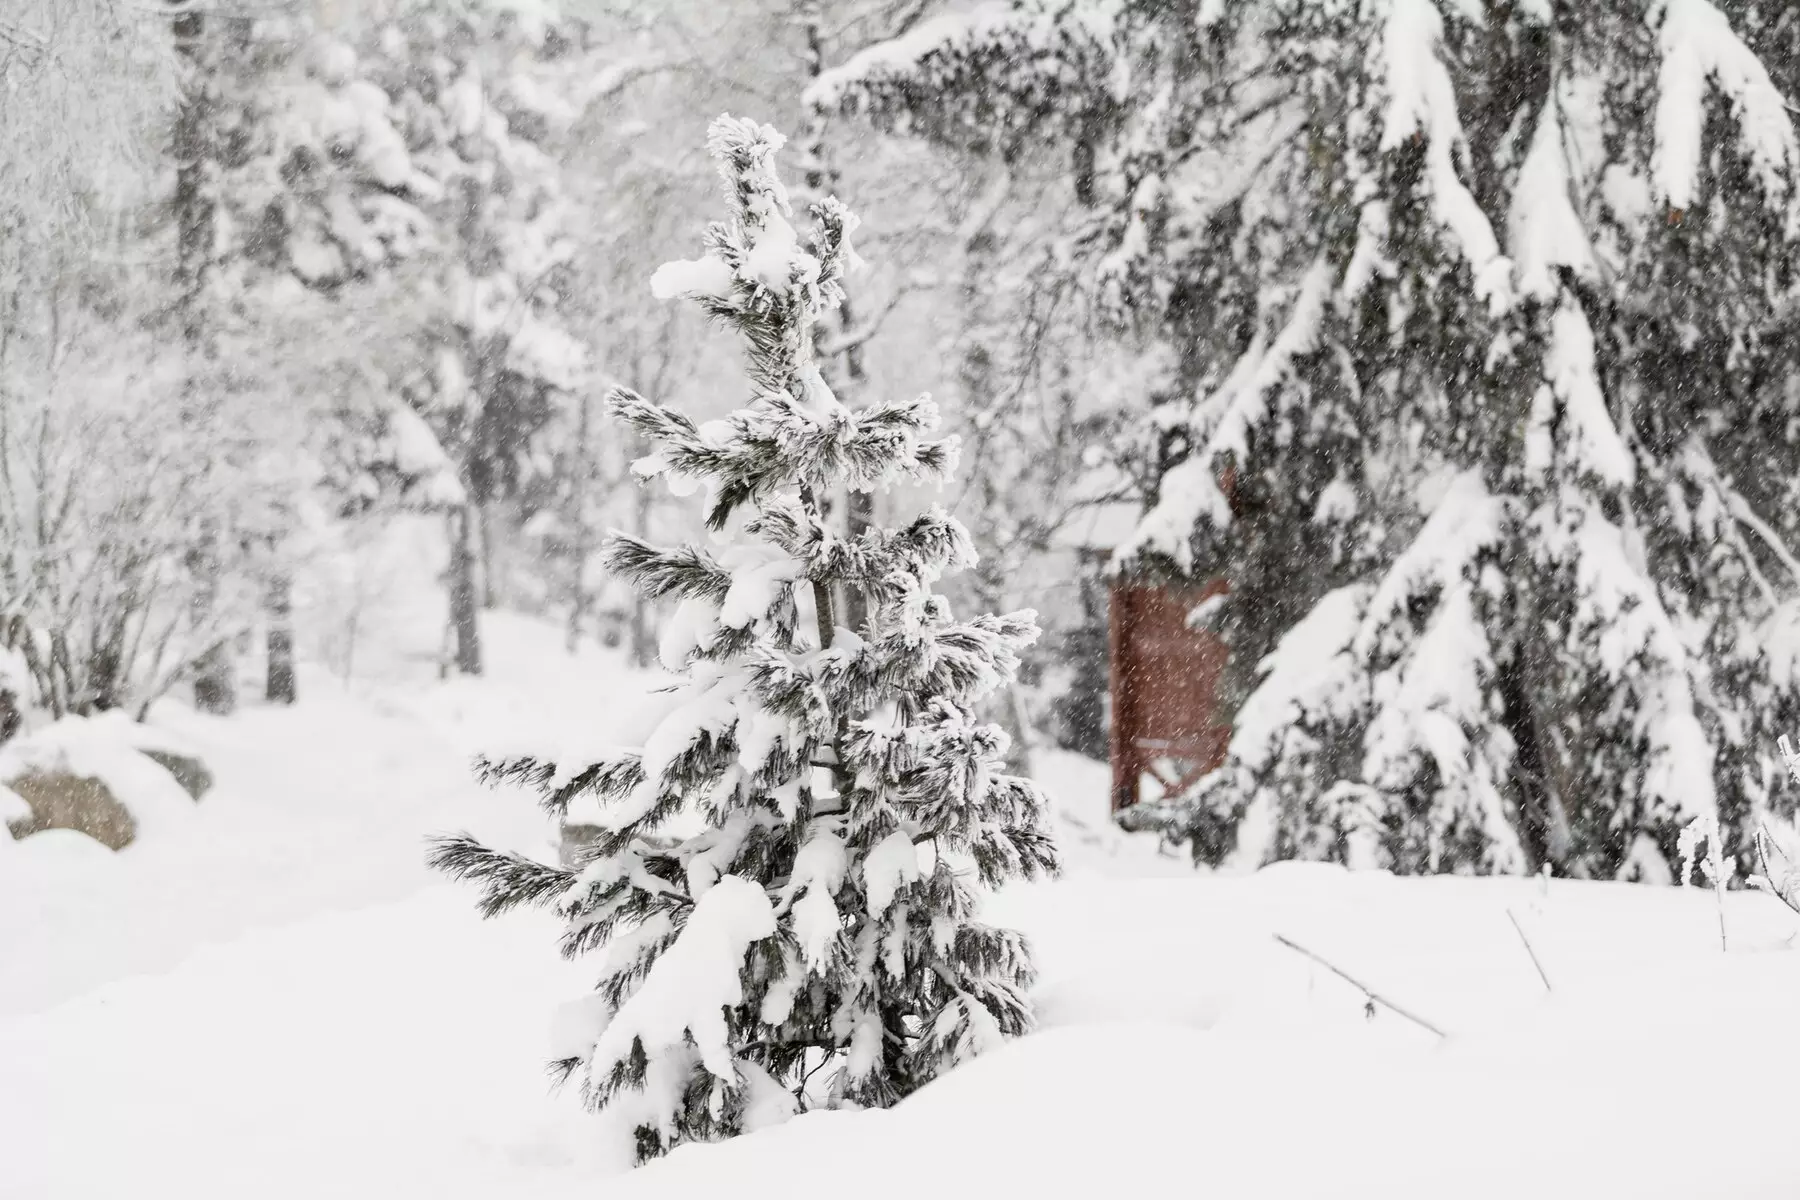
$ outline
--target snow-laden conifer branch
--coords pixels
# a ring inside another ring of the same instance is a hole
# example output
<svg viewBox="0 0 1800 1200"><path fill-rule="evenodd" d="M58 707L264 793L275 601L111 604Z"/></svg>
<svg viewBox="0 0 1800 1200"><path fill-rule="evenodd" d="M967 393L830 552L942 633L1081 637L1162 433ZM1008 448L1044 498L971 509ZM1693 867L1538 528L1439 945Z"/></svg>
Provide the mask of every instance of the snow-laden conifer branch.
<svg viewBox="0 0 1800 1200"><path fill-rule="evenodd" d="M475 764L477 779L490 786L512 785L526 787L537 792L543 807L548 814L559 818L565 816L572 800L589 794L603 801L627 795L643 781L642 757L636 750L617 748L607 758L595 760L590 757L568 772L555 763L529 756L498 759L478 757Z"/></svg>
<svg viewBox="0 0 1800 1200"><path fill-rule="evenodd" d="M985 886L997 888L1010 879L1034 879L1053 873L1055 860L1054 847L1047 830L1017 827L993 831L981 831L970 841L969 852ZM1008 786L1003 780L995 780L989 795Z"/></svg>
<svg viewBox="0 0 1800 1200"><path fill-rule="evenodd" d="M966 529L940 506L934 505L901 529L869 529L849 540L839 537L796 505L767 504L749 528L779 546L784 552L805 564L808 579L830 578L853 581L864 587L880 585L899 563L904 573L932 581L974 565L975 551Z"/></svg>
<svg viewBox="0 0 1800 1200"><path fill-rule="evenodd" d="M1067 4L1031 1L1008 10L995 5L929 19L898 39L857 53L837 68L825 72L806 90L805 101L816 109L857 114L881 126L903 132L924 129L943 139L984 144L1001 128L1031 132L1046 127L1064 133L1116 105L1123 77L1112 20L1116 6L1082 0Z"/></svg>
<svg viewBox="0 0 1800 1200"><path fill-rule="evenodd" d="M615 389L607 398L608 410L663 448L639 464L639 474L648 477L667 472L716 481L708 525L721 530L741 505L771 501L786 488L821 487L830 479L856 490L872 490L903 482L936 483L955 466L956 440L920 441L939 424L938 410L928 397L886 402L854 414L841 407L812 364L794 369L795 394L782 390L760 394L748 407L704 428L625 389Z"/></svg>
<svg viewBox="0 0 1800 1200"><path fill-rule="evenodd" d="M1658 194L1676 213L1691 208L1698 198L1709 84L1726 100L1737 129L1740 148L1770 198L1782 199L1790 195L1800 155L1786 101L1770 77L1769 72L1711 0L1654 0L1648 7L1648 20L1655 29L1661 57L1654 122L1655 152L1650 171Z"/></svg>
<svg viewBox="0 0 1800 1200"><path fill-rule="evenodd" d="M710 555L698 547L686 546L664 551L640 539L625 534L615 534L608 540L603 559L605 569L629 583L649 599L700 599L723 602L731 587L732 575Z"/></svg>
<svg viewBox="0 0 1800 1200"><path fill-rule="evenodd" d="M550 907L562 896L573 877L569 872L510 853L497 853L482 846L468 834L434 839L427 861L430 866L458 880L477 884L480 894L479 907L484 917L492 917L519 907Z"/></svg>
<svg viewBox="0 0 1800 1200"><path fill-rule="evenodd" d="M993 693L1018 670L1018 648L1037 636L1035 615L1025 611L1001 617L988 614L963 623L947 620L942 605L927 601L918 607L917 617L928 623L923 630L899 627L853 647L835 649L817 658L818 682L837 705L857 709L870 708L880 695L927 696L942 693L958 696L966 703L977 701ZM898 623L906 621L916 593L911 587L896 587L901 599L886 604L881 615Z"/></svg>

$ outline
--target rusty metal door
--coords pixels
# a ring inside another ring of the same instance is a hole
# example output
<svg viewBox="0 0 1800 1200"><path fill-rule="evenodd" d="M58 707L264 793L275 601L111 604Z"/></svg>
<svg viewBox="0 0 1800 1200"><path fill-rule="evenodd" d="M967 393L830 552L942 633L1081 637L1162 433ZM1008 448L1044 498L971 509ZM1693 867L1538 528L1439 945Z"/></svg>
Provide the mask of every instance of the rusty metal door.
<svg viewBox="0 0 1800 1200"><path fill-rule="evenodd" d="M1147 780L1164 795L1177 794L1224 761L1230 734L1229 723L1221 723L1216 690L1228 653L1217 637L1189 628L1188 615L1205 599L1228 591L1224 581L1216 580L1203 585L1151 585L1120 580L1111 586L1109 611L1111 720L1112 808L1115 812L1138 803Z"/></svg>

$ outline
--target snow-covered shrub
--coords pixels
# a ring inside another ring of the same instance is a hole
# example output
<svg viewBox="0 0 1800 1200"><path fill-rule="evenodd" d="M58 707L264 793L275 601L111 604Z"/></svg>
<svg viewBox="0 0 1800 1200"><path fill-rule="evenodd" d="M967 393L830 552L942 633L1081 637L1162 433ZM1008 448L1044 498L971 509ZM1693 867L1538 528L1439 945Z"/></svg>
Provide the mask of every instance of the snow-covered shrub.
<svg viewBox="0 0 1800 1200"><path fill-rule="evenodd" d="M1754 843L1759 874L1750 877L1749 883L1770 893L1800 913L1800 867L1796 861L1800 854L1795 848L1800 841L1796 839L1794 823L1791 819L1777 824L1776 830L1767 821L1757 829ZM1778 751L1787 768L1790 780L1800 785L1800 753L1796 753L1787 736L1783 735L1778 741Z"/></svg>
<svg viewBox="0 0 1800 1200"><path fill-rule="evenodd" d="M1735 863L1728 864L1724 857L1722 836L1716 819L1710 816L1697 817L1682 829L1678 842L1678 848L1681 858L1680 875L1677 882L1684 887L1692 883L1697 865L1706 884L1714 893L1718 913L1722 949L1727 945L1724 915L1724 893L1736 877ZM1699 853L1704 845L1705 857Z"/></svg>
<svg viewBox="0 0 1800 1200"><path fill-rule="evenodd" d="M651 282L659 298L688 297L743 337L753 398L726 419L701 424L624 389L611 393L609 407L656 448L636 469L677 489L705 488L716 545L664 549L621 535L610 542L610 567L649 597L680 602L660 644L663 663L683 676L636 731L595 730L594 745L494 759L485 774L536 789L559 819L575 804L604 833L573 872L489 850L466 837L443 840L432 855L438 868L480 884L486 914L528 904L555 908L566 920L565 953L605 952L597 991L560 1021L560 1074L580 1078L587 1103L633 1128L640 1157L758 1127L810 1106L889 1106L960 1061L1030 1028L1031 959L1022 937L980 922L979 890L1054 869L1041 795L1030 781L1001 773L1006 736L973 716L976 704L1007 684L1036 630L1031 612L956 621L932 585L973 558L966 530L935 506L901 528L873 528L847 540L826 524L819 499L835 488L941 481L954 465L955 445L927 438L938 417L927 397L846 410L824 384L813 355L814 322L842 297L853 217L833 198L812 205L812 229L797 230L773 161L783 139L770 128L725 116L713 124L708 142L724 176L731 219L708 228L704 256L663 266ZM855 631L834 620L842 589L861 589L870 617Z"/></svg>
<svg viewBox="0 0 1800 1200"><path fill-rule="evenodd" d="M224 463L259 437L224 426L198 431L173 428L169 414L181 389L181 365L145 334L121 332L109 319L74 304L56 314L22 302L9 346L0 352L0 650L22 666L30 685L20 699L54 717L121 708L137 713L186 676L209 651L249 626L258 606L267 545L251 539L224 545L204 573L193 556L195 529L230 513L249 525L282 492L287 470L245 471Z"/></svg>

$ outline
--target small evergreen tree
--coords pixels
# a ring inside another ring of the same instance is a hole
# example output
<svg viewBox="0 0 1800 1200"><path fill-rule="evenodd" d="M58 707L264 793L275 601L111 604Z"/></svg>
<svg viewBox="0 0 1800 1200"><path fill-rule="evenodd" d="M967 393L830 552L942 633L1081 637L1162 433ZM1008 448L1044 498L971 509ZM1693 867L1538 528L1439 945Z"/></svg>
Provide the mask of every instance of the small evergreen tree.
<svg viewBox="0 0 1800 1200"><path fill-rule="evenodd" d="M552 907L567 920L564 953L606 952L595 996L572 1011L558 1074L580 1078L586 1103L630 1124L641 1161L687 1141L721 1139L814 1106L888 1106L963 1059L1030 1029L1031 956L1022 937L978 920L978 889L1055 870L1041 795L1030 781L1002 774L1005 734L974 719L975 705L1008 682L1036 630L1031 612L954 621L932 584L974 560L966 530L935 506L906 526L841 538L825 524L818 498L835 486L866 490L900 481L941 481L953 467L955 444L924 439L938 421L928 397L846 410L823 383L813 352L814 322L842 299L854 218L833 198L813 205L811 234L798 234L772 160L784 139L758 123L720 117L708 138L725 180L732 220L709 227L704 257L661 267L651 284L658 297L688 296L744 338L754 394L746 408L703 426L622 388L609 395L609 409L658 447L637 472L708 487L708 519L723 547L660 549L625 535L611 539L608 565L648 597L681 601L660 652L683 680L662 696L641 746L567 758L531 754L483 762L487 778L534 787L556 817L593 797L605 834L572 872L488 849L463 835L437 843L434 866L480 885L486 915L525 905ZM856 631L835 625L833 594L859 588L870 616Z"/></svg>

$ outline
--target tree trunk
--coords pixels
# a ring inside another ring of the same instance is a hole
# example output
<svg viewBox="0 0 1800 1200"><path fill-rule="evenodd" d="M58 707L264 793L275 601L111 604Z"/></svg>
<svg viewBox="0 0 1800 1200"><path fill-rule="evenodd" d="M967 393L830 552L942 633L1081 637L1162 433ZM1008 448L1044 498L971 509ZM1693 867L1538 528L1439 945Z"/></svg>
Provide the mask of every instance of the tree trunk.
<svg viewBox="0 0 1800 1200"><path fill-rule="evenodd" d="M190 353L204 348L206 330L201 301L210 270L214 229L213 200L207 189L211 152L212 91L203 55L204 15L190 0L171 0L171 7L181 10L171 20L175 49L183 67L183 93L173 129L172 150L175 161L173 207L177 237L176 273L183 339Z"/></svg>
<svg viewBox="0 0 1800 1200"><path fill-rule="evenodd" d="M217 521L209 517L203 523L190 559L198 585L194 606L195 620L203 633L215 638L193 662L193 693L195 706L202 712L222 716L232 715L238 705L232 637L208 628L219 607L219 582L221 571L218 552L221 536Z"/></svg>
<svg viewBox="0 0 1800 1200"><path fill-rule="evenodd" d="M449 588L451 623L454 634L454 651L456 670L465 675L481 675L483 670L479 623L479 596L476 572L478 554L475 544L478 520L475 506L466 504L451 511L449 518L450 549L451 553Z"/></svg>
<svg viewBox="0 0 1800 1200"><path fill-rule="evenodd" d="M840 176L832 159L824 114L815 111L810 122L806 187L815 198L835 190ZM808 81L816 81L824 71L825 57L822 8L815 0L811 0L802 7L801 19L807 40L806 57ZM873 494L853 491L846 496L847 534L853 540L873 526ZM847 394L839 399L854 398L866 380L860 346L851 344L840 353L842 373L833 386L842 386ZM839 615L845 627L859 632L870 616L867 594L861 588L846 586ZM841 333L854 327L852 304L846 299L837 310L835 326ZM820 362L820 369L830 384L837 373L829 362Z"/></svg>
<svg viewBox="0 0 1800 1200"><path fill-rule="evenodd" d="M575 463L571 485L572 494L568 512L571 544L570 585L570 613L566 640L568 653L576 653L590 602L586 582L585 566L590 550L590 533L587 517L587 499L592 473L590 451L591 406L585 396L579 399L580 408L578 422Z"/></svg>
<svg viewBox="0 0 1800 1200"><path fill-rule="evenodd" d="M996 277L999 240L993 228L1011 185L1010 162L1003 161L994 165L994 175L964 227L964 273L960 294L964 313L964 333L958 355L957 375L965 409L970 414L991 410L996 400L995 363L987 339L992 331L983 324L983 316L994 311L991 292ZM1015 679L990 702L994 719L1011 738L1005 768L1015 775L1030 776L1033 734L1021 686ZM1017 554L1002 554L1012 543L1003 534L996 545L987 549L976 568L975 589L983 612L1000 612L1006 609L1007 561L1017 562ZM1004 529L1010 525L1001 515L1005 506L1017 498L1000 495L994 479L976 463L973 468L981 478L982 508L996 527Z"/></svg>
<svg viewBox="0 0 1800 1200"><path fill-rule="evenodd" d="M834 642L836 624L833 591L826 583L815 581L813 585L816 621L821 650L829 650ZM819 508L813 489L809 485L801 487L801 500L809 518L817 519Z"/></svg>
<svg viewBox="0 0 1800 1200"><path fill-rule="evenodd" d="M273 704L294 704L298 698L294 656L294 637L292 613L292 579L283 569L270 581L266 603L268 625L266 638L267 658L266 701Z"/></svg>
<svg viewBox="0 0 1800 1200"><path fill-rule="evenodd" d="M496 502L490 499L481 503L476 510L479 519L476 540L479 550L479 584L480 606L483 610L492 611L498 606L497 591L495 584L494 527L495 521L493 509Z"/></svg>
<svg viewBox="0 0 1800 1200"><path fill-rule="evenodd" d="M1020 684L1014 679L987 701L985 705L988 716L1007 733L1010 742L1005 762L1007 773L1028 777L1032 774L1031 754L1034 743L1034 734ZM1005 584L998 569L997 559L987 559L976 565L974 583L977 602L983 612L1003 612Z"/></svg>
<svg viewBox="0 0 1800 1200"><path fill-rule="evenodd" d="M0 745L3 745L17 734L23 726L23 710L17 694L9 688L0 687Z"/></svg>
<svg viewBox="0 0 1800 1200"><path fill-rule="evenodd" d="M578 652L583 628L584 606L578 589L570 606L565 628L565 652L572 656Z"/></svg>
<svg viewBox="0 0 1800 1200"><path fill-rule="evenodd" d="M1073 676L1067 689L1056 705L1061 721L1064 744L1082 754L1104 761L1109 755L1109 736L1106 717L1106 702L1110 687L1109 638L1109 597L1105 573L1106 551L1093 549L1081 550L1080 585L1082 617L1080 625L1066 636L1058 657L1073 665Z"/></svg>
<svg viewBox="0 0 1800 1200"><path fill-rule="evenodd" d="M632 662L640 669L649 669L655 664L657 657L656 648L651 633L648 602L640 595L635 595L632 602L630 640Z"/></svg>
<svg viewBox="0 0 1800 1200"><path fill-rule="evenodd" d="M634 590L631 615L631 655L636 666L645 670L656 664L657 650L651 631L649 603L643 594ZM646 486L638 486L635 497L635 536L648 541L653 500L651 489Z"/></svg>
<svg viewBox="0 0 1800 1200"><path fill-rule="evenodd" d="M203 53L205 17L189 0L172 0L172 33L185 76L172 139L176 175L172 202L177 235L176 276L181 332L188 359L182 416L185 425L194 426L215 417L200 400L194 376L195 366L210 354L203 300L211 272L215 222L214 201L209 188L212 153L211 125L214 96ZM202 653L194 665L194 702L201 711L227 716L237 707L234 668L229 639L221 637ZM194 608L196 626L205 631L218 606L222 531L217 520L209 515L201 523L190 559L198 584Z"/></svg>
<svg viewBox="0 0 1800 1200"><path fill-rule="evenodd" d="M231 715L237 707L237 693L234 663L229 639L220 638L197 659L194 668L194 702L197 709L210 714L224 716Z"/></svg>
<svg viewBox="0 0 1800 1200"><path fill-rule="evenodd" d="M1005 764L1009 773L1030 778L1033 774L1034 736L1022 687L1015 681L1006 687L999 698L998 723L1011 739Z"/></svg>
<svg viewBox="0 0 1800 1200"><path fill-rule="evenodd" d="M105 711L123 706L124 699L122 693L125 682L125 651L128 629L128 616L120 615L114 619L104 639L95 645L89 656L87 668L87 688L90 698L90 707L96 711Z"/></svg>
<svg viewBox="0 0 1800 1200"><path fill-rule="evenodd" d="M852 491L846 497L847 535L854 540L874 525L873 498L872 493ZM860 633L871 616L867 593L860 587L846 587L843 608L843 621L846 627ZM859 361L858 355L845 355L848 361ZM855 378L860 379L860 366L857 366Z"/></svg>

